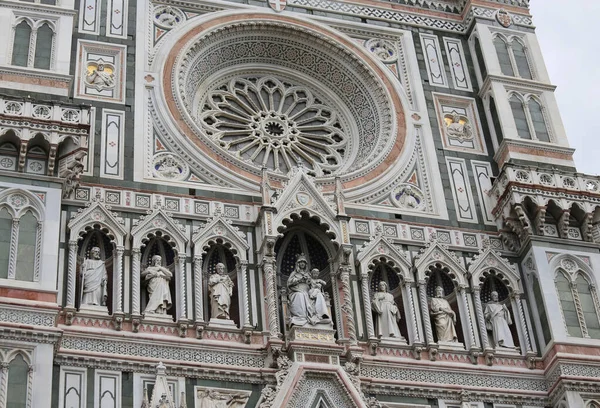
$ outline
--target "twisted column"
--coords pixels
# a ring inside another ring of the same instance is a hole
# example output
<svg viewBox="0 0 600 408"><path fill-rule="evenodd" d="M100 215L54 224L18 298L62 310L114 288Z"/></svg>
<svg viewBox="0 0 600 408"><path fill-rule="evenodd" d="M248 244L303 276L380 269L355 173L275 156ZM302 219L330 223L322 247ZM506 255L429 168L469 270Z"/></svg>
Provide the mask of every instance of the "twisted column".
<svg viewBox="0 0 600 408"><path fill-rule="evenodd" d="M478 324L480 328L483 348L484 350L490 348L490 346L486 328L485 318L481 301L480 292L480 287L476 287L474 290L474 298L476 315L477 315Z"/></svg>
<svg viewBox="0 0 600 408"><path fill-rule="evenodd" d="M7 392L8 380L8 375L9 363L3 361L0 366L0 407L6 407Z"/></svg>
<svg viewBox="0 0 600 408"><path fill-rule="evenodd" d="M250 312L249 295L248 282L247 269L248 261L242 260L240 263L243 289L242 287L244 310L244 321L243 326L248 327L252 327L250 319Z"/></svg>
<svg viewBox="0 0 600 408"><path fill-rule="evenodd" d="M204 322L203 297L203 292L202 269L202 254L194 255L193 267L194 279L194 298L196 314L195 319L196 322Z"/></svg>
<svg viewBox="0 0 600 408"><path fill-rule="evenodd" d="M75 306L76 280L77 273L76 269L77 247L77 240L69 240L68 245L68 265L67 288L67 293L66 306L72 308L76 307Z"/></svg>
<svg viewBox="0 0 600 408"><path fill-rule="evenodd" d="M421 310L423 320L425 328L426 339L427 345L434 343L430 317L429 314L429 307L427 298L426 287L426 281L419 281L418 285L419 289L419 294Z"/></svg>
<svg viewBox="0 0 600 408"><path fill-rule="evenodd" d="M19 219L13 217L12 224L11 233L9 254L9 258L8 279L15 279L16 272L17 256L18 241L19 233Z"/></svg>
<svg viewBox="0 0 600 408"><path fill-rule="evenodd" d="M403 284L409 307L410 321L414 335L414 340L412 341L417 343L421 342L418 327L414 301L412 290L412 282L408 281L404 281Z"/></svg>
<svg viewBox="0 0 600 408"><path fill-rule="evenodd" d="M278 339L280 335L277 302L277 296L275 282L275 260L274 256L265 256L262 264L265 282L266 282L266 295L268 314L269 327L270 337L273 339Z"/></svg>
<svg viewBox="0 0 600 408"><path fill-rule="evenodd" d="M140 266L141 258L141 252L140 248L133 248L132 251L132 315L140 315L140 283L141 273Z"/></svg>
<svg viewBox="0 0 600 408"><path fill-rule="evenodd" d="M43 222L38 221L37 225L36 234L36 243L34 259L34 282L38 282L40 279L41 267L41 263L43 235Z"/></svg>
<svg viewBox="0 0 600 408"><path fill-rule="evenodd" d="M180 288L180 319L187 319L187 310L186 279L186 259L185 255L183 256L178 256L177 258L178 268Z"/></svg>
<svg viewBox="0 0 600 408"><path fill-rule="evenodd" d="M468 299L466 291L466 287L460 285L459 289L458 289L463 303L465 314L465 318L468 330L470 334L471 343L470 348L475 347L477 343L476 341L474 329L471 319L470 307L469 306Z"/></svg>
<svg viewBox="0 0 600 408"><path fill-rule="evenodd" d="M28 371L27 393L26 406L28 408L32 408L33 392L33 384L34 370L34 366L29 364Z"/></svg>
<svg viewBox="0 0 600 408"><path fill-rule="evenodd" d="M373 321L371 303L368 276L365 272L361 276L361 287L364 305L366 325L369 339L376 338L374 330L374 325Z"/></svg>
<svg viewBox="0 0 600 408"><path fill-rule="evenodd" d="M122 290L123 278L122 269L123 261L124 247L119 245L116 249L116 255L114 271L114 278L113 276L115 287L115 298L113 302L117 313L123 312L123 297Z"/></svg>
<svg viewBox="0 0 600 408"><path fill-rule="evenodd" d="M585 318L577 289L577 282L570 281L570 286L575 306L583 337L588 338L590 337L588 332L587 325L585 321Z"/></svg>
<svg viewBox="0 0 600 408"><path fill-rule="evenodd" d="M517 313L519 317L520 326L523 333L526 345L527 351L533 351L533 349L526 322L525 315L523 307L522 300L520 297L520 293L515 293L514 296L515 303L517 307Z"/></svg>
<svg viewBox="0 0 600 408"><path fill-rule="evenodd" d="M351 345L356 345L357 343L356 328L353 313L351 294L350 281L349 277L351 268L348 264L340 267L340 278L342 285L342 289L344 296L341 308L344 311L347 323L348 329L348 335Z"/></svg>

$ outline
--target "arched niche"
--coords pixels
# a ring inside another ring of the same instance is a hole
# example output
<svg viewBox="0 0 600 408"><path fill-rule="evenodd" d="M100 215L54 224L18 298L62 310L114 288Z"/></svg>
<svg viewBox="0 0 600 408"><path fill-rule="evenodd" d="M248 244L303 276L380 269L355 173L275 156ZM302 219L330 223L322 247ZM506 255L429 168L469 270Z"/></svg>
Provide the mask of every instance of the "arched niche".
<svg viewBox="0 0 600 408"><path fill-rule="evenodd" d="M431 242L419 253L414 262L419 289L419 296L426 336L427 344L438 347L437 332L434 338L434 328L435 324L430 313L431 298L436 295L436 287L440 286L444 289L442 297L447 301L454 312L456 317L456 331L458 344L444 343L442 347L462 347L461 341L470 350L479 346L473 322L474 318L472 301L468 297L468 282L466 278L466 271L462 263L454 253L448 250L447 246L438 242L433 236Z"/></svg>
<svg viewBox="0 0 600 408"><path fill-rule="evenodd" d="M209 279L211 274L215 273L216 263L223 263L228 274L234 285L232 291L229 315L237 327L252 327L250 312L250 298L248 286L247 266L248 262L247 253L250 247L245 234L236 227L232 225L231 221L224 217L219 208L212 219L195 231L192 238L194 258L194 293L195 319L197 326L204 324L211 316Z"/></svg>
<svg viewBox="0 0 600 408"><path fill-rule="evenodd" d="M362 292L363 309L367 328L367 335L371 342L377 341L378 335L376 325L376 317L372 310L372 301L373 295L378 289L379 281L385 281L388 285L388 290L394 297L395 302L400 310L402 319L399 323L400 331L403 337L412 344L417 343L422 343L422 334L419 328L420 322L417 316L418 305L415 303L416 293L412 271L412 267L404 252L380 235L372 238L358 251L356 261L359 266Z"/></svg>
<svg viewBox="0 0 600 408"><path fill-rule="evenodd" d="M329 316L333 322L337 334L341 333L341 312L339 302L337 281L335 275L336 269L334 260L339 247L336 242L332 240L329 227L316 217L311 217L308 211L301 211L301 214L291 214L289 219L284 220L283 224L279 229L281 234L275 245L274 249L276 260L276 278L277 291L280 295L279 310L280 326L285 328L284 333L288 333L291 328L289 324L288 281L290 275L296 266L297 256L302 255L307 259L307 270L319 269L318 278L326 282L326 285L322 288L329 308Z"/></svg>
<svg viewBox="0 0 600 408"><path fill-rule="evenodd" d="M178 317L177 290L176 283L177 275L175 243L169 235L165 235L162 231L156 231L153 233L148 233L145 239L142 240L141 254L141 274L149 267L152 266L154 256L161 256L161 265L171 272L173 277L169 280L169 296L171 301L167 313L174 321ZM149 297L148 287L150 283L150 277L141 279L140 306L146 318L151 316L152 312L147 309Z"/></svg>
<svg viewBox="0 0 600 408"><path fill-rule="evenodd" d="M123 313L123 298L122 289L124 285L123 268L124 241L127 234L124 225L124 220L115 213L97 197L90 205L74 214L68 224L69 234L69 251L67 267L67 284L66 307L72 309L80 307L81 297L81 286L80 277L81 265L89 256L91 248L95 246L100 248L100 259L105 262L108 277L107 284L108 299L107 308L110 314Z"/></svg>
<svg viewBox="0 0 600 408"><path fill-rule="evenodd" d="M37 133L32 139L30 139L27 145L27 156L25 166L25 171L29 173L45 175L47 173L48 165L48 160L50 149L50 144L47 139L47 136L41 133Z"/></svg>
<svg viewBox="0 0 600 408"><path fill-rule="evenodd" d="M131 231L132 243L132 312L134 318L134 331L140 323L139 318L143 309L141 302L147 294L141 284L141 275L152 261L152 255L162 255L161 266L170 270L173 276L169 284L170 289L174 284L174 292L171 297L172 305L171 309L173 317L178 321L187 319L187 289L185 269L186 261L186 249L188 240L185 234L185 228L171 217L162 207L158 206L149 214L135 221ZM149 314L144 315L148 319ZM154 314L153 317L161 317Z"/></svg>

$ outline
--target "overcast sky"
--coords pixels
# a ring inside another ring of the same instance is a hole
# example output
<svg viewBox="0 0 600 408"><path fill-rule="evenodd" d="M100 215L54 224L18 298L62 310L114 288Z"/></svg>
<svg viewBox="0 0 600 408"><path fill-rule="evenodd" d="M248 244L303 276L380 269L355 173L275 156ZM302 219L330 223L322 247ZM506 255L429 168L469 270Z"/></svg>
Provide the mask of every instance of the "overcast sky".
<svg viewBox="0 0 600 408"><path fill-rule="evenodd" d="M596 64L600 59L598 53L600 49L597 38L600 31L600 0L531 0L530 7L539 40L552 83L557 86L556 95L562 118L571 147L575 148L575 162L579 172L600 175L600 67Z"/></svg>

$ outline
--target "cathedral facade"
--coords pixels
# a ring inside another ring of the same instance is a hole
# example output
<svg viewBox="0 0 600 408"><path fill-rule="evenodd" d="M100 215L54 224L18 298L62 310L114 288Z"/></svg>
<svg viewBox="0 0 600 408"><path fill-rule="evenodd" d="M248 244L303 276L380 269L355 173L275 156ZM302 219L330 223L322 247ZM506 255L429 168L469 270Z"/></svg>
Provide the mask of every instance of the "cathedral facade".
<svg viewBox="0 0 600 408"><path fill-rule="evenodd" d="M281 408L600 408L600 178L577 172L526 0L0 0L0 177L0 408Z"/></svg>

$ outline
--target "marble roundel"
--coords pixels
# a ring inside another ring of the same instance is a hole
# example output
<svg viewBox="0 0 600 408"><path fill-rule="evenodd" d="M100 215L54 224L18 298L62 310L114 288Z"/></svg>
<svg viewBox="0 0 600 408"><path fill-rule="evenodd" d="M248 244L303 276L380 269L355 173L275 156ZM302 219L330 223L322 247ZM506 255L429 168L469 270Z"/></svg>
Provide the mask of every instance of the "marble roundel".
<svg viewBox="0 0 600 408"><path fill-rule="evenodd" d="M171 114L181 128L181 134L199 148L194 154L209 155L224 171L256 181L262 167L284 176L300 165L317 177L340 176L343 182L374 177L386 171L402 150L406 129L403 109L389 77L370 53L341 35L303 21L291 20L287 17L257 14L254 19L243 15L230 16L224 21L212 21L191 29L171 51L164 69L164 95Z"/></svg>

